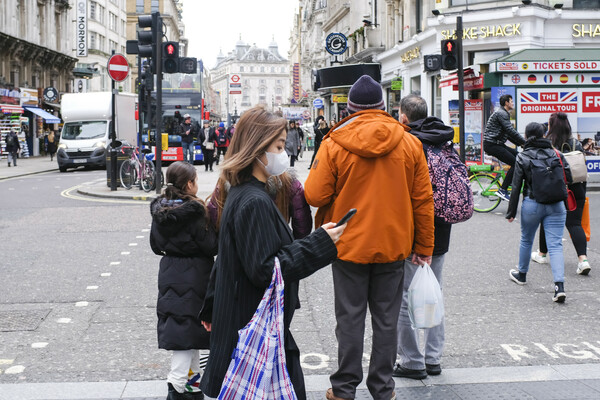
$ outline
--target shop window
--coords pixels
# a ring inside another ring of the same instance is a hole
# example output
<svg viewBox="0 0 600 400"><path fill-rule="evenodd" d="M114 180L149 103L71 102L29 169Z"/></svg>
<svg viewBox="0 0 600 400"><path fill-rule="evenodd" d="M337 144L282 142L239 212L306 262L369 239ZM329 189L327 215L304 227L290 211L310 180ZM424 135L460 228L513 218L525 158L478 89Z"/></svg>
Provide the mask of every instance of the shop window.
<svg viewBox="0 0 600 400"><path fill-rule="evenodd" d="M437 117L441 119L442 107L442 89L439 87L441 78L439 74L431 77L432 92L431 97L432 108L431 113L432 111L433 116Z"/></svg>
<svg viewBox="0 0 600 400"><path fill-rule="evenodd" d="M600 0L573 0L573 9L599 9L600 7Z"/></svg>
<svg viewBox="0 0 600 400"><path fill-rule="evenodd" d="M421 95L421 77L422 76L418 75L417 76L411 77L411 87L410 85L411 94Z"/></svg>

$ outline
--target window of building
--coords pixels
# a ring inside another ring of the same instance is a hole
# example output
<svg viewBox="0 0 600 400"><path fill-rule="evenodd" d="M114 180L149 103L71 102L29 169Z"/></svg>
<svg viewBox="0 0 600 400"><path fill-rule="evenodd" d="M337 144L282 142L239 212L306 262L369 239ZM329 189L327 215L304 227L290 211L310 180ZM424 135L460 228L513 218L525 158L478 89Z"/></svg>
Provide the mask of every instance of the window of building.
<svg viewBox="0 0 600 400"><path fill-rule="evenodd" d="M277 85L281 85L281 81L282 82L279 78L278 80L276 80Z"/></svg>
<svg viewBox="0 0 600 400"><path fill-rule="evenodd" d="M142 15L145 11L144 6L144 0L136 0L136 13L142 13Z"/></svg>
<svg viewBox="0 0 600 400"><path fill-rule="evenodd" d="M265 95L266 93L266 88L262 87L259 90L259 94L261 95Z"/></svg>
<svg viewBox="0 0 600 400"><path fill-rule="evenodd" d="M285 73L286 72L286 68L285 67L281 67L281 73Z"/></svg>
<svg viewBox="0 0 600 400"><path fill-rule="evenodd" d="M105 7L102 6L98 4L97 7L97 20L102 24L106 23L105 22Z"/></svg>
<svg viewBox="0 0 600 400"><path fill-rule="evenodd" d="M151 12L155 12L160 11L159 8L159 0L151 0Z"/></svg>
<svg viewBox="0 0 600 400"><path fill-rule="evenodd" d="M124 36L126 36L126 22L125 20L121 20L121 34Z"/></svg>
<svg viewBox="0 0 600 400"><path fill-rule="evenodd" d="M106 41L106 37L102 35L99 34L98 37L98 50L105 52Z"/></svg>
<svg viewBox="0 0 600 400"><path fill-rule="evenodd" d="M260 72L264 73L265 71L265 67L263 66L261 66Z"/></svg>
<svg viewBox="0 0 600 400"><path fill-rule="evenodd" d="M113 41L114 40L109 40L109 52L113 50L115 50L115 52L117 52L118 46L117 42Z"/></svg>
<svg viewBox="0 0 600 400"><path fill-rule="evenodd" d="M271 73L275 73L275 67L271 67Z"/></svg>
<svg viewBox="0 0 600 400"><path fill-rule="evenodd" d="M95 1L91 1L93 2L90 2L90 19L92 19L96 20L97 18L97 4Z"/></svg>
<svg viewBox="0 0 600 400"><path fill-rule="evenodd" d="M109 12L109 29L116 32L117 30L117 24L118 20L117 15L111 12Z"/></svg>
<svg viewBox="0 0 600 400"><path fill-rule="evenodd" d="M92 49L98 49L97 35L98 34L94 32L90 32L89 35L89 48Z"/></svg>
<svg viewBox="0 0 600 400"><path fill-rule="evenodd" d="M250 66L250 72L254 72L254 67L252 66Z"/></svg>
<svg viewBox="0 0 600 400"><path fill-rule="evenodd" d="M282 88L277 88L276 90L276 94L278 95L282 95Z"/></svg>
<svg viewBox="0 0 600 400"><path fill-rule="evenodd" d="M240 72L244 72L244 66L240 66Z"/></svg>
<svg viewBox="0 0 600 400"><path fill-rule="evenodd" d="M432 101L433 105L432 110L435 117L441 118L442 110L442 89L439 87L441 78L439 74L431 77L432 87Z"/></svg>
<svg viewBox="0 0 600 400"><path fill-rule="evenodd" d="M315 6L315 10L323 9L327 7L327 0L316 0Z"/></svg>
<svg viewBox="0 0 600 400"><path fill-rule="evenodd" d="M260 79L259 82L261 85L265 85L266 84L266 80L264 79Z"/></svg>
<svg viewBox="0 0 600 400"><path fill-rule="evenodd" d="M573 0L573 9L596 9L596 10L600 8L600 0Z"/></svg>

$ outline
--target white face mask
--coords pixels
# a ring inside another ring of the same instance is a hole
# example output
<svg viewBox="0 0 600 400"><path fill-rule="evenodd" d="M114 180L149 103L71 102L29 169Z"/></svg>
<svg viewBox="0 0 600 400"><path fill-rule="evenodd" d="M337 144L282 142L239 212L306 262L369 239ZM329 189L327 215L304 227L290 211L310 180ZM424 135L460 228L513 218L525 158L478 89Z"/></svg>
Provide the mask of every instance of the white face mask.
<svg viewBox="0 0 600 400"><path fill-rule="evenodd" d="M280 153L264 152L267 158L267 162L266 166L259 158L258 160L265 168L268 174L272 176L277 176L282 174L287 170L288 162L288 158L287 153L284 151Z"/></svg>

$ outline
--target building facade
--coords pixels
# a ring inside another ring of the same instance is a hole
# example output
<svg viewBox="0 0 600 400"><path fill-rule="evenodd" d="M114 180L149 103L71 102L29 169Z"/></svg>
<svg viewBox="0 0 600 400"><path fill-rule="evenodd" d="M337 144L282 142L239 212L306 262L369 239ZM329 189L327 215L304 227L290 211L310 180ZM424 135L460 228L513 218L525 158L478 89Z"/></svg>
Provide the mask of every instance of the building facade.
<svg viewBox="0 0 600 400"><path fill-rule="evenodd" d="M290 66L288 60L279 54L277 43L273 42L266 49L245 43L240 39L233 50L226 55L220 53L215 66L211 71L211 86L220 96L219 107L213 109L214 115L219 114L220 120L230 122L232 116L239 115L249 108L261 104L269 109L276 110L290 103Z"/></svg>

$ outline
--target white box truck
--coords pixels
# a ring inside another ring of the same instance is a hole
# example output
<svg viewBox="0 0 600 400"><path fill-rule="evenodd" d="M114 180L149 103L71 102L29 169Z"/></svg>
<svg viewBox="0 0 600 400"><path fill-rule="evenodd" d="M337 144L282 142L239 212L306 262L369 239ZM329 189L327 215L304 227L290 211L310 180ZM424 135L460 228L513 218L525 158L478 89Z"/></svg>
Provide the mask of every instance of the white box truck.
<svg viewBox="0 0 600 400"><path fill-rule="evenodd" d="M64 172L69 168L75 168L79 166L89 166L106 167L106 148L110 143L110 131L112 96L111 92L92 92L90 93L68 93L62 95L61 104L61 112L64 123L58 147L57 160L60 172ZM137 141L137 124L135 118L135 111L137 95L129 93L119 93L116 97L115 126L117 139L135 145Z"/></svg>

